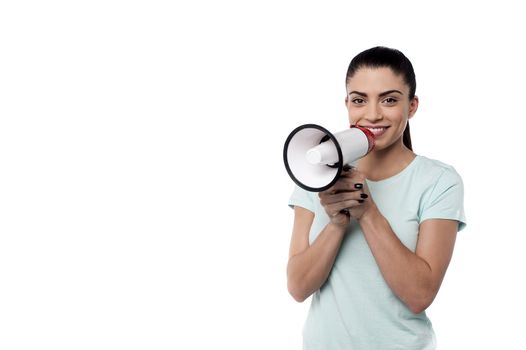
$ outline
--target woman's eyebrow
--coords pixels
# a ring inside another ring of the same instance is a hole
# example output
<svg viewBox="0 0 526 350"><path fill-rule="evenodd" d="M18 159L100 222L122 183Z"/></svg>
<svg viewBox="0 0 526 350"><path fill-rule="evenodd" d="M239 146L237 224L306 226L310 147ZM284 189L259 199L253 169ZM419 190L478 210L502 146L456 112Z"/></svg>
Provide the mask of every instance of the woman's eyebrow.
<svg viewBox="0 0 526 350"><path fill-rule="evenodd" d="M394 90L389 90L381 93L381 94L378 95L381 97L394 93L398 93L402 95L404 94L401 91L397 90L392 89Z"/></svg>
<svg viewBox="0 0 526 350"><path fill-rule="evenodd" d="M380 97L382 97L386 95L388 95L392 93L398 93L402 95L404 94L401 91L393 89L394 90L388 90L379 94ZM354 91L349 92L349 95L354 94L355 94L366 97L367 95L366 93L353 90Z"/></svg>
<svg viewBox="0 0 526 350"><path fill-rule="evenodd" d="M366 97L367 95L367 94L362 92L356 91L353 91L349 92L349 95L354 94L360 95Z"/></svg>

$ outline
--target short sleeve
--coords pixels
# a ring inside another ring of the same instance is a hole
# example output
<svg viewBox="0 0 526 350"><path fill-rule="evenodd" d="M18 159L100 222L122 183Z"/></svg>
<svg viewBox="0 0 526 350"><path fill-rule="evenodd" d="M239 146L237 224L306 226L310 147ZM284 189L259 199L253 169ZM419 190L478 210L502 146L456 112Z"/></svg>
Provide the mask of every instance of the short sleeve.
<svg viewBox="0 0 526 350"><path fill-rule="evenodd" d="M461 231L466 225L466 221L464 209L464 189L462 180L459 174L452 168L446 168L437 180L429 195L424 199L420 217L420 223L428 219L449 219L459 221L458 231Z"/></svg>
<svg viewBox="0 0 526 350"><path fill-rule="evenodd" d="M296 185L290 198L288 204L293 210L295 206L297 206L302 207L314 213L315 209L314 203L312 198L306 190L302 189L298 186Z"/></svg>

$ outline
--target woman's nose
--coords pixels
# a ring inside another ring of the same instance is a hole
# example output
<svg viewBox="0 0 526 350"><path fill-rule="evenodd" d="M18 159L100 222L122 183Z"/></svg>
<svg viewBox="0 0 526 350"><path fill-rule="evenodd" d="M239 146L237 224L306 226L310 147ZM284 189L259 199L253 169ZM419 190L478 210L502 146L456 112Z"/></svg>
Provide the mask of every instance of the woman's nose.
<svg viewBox="0 0 526 350"><path fill-rule="evenodd" d="M379 107L375 105L370 105L367 112L366 117L367 120L372 121L377 121L383 119L383 117L381 111Z"/></svg>

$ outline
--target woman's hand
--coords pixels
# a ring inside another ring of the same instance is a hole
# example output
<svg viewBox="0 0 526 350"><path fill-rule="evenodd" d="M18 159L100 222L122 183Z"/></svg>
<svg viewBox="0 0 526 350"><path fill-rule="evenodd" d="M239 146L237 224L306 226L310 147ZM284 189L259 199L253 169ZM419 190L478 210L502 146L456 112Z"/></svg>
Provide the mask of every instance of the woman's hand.
<svg viewBox="0 0 526 350"><path fill-rule="evenodd" d="M332 187L325 191L320 192L319 196L321 203L330 219L332 224L342 227L346 227L349 223L351 217L358 220L369 210L373 209L375 206L370 195L365 179L365 176L354 168L343 172L339 180Z"/></svg>

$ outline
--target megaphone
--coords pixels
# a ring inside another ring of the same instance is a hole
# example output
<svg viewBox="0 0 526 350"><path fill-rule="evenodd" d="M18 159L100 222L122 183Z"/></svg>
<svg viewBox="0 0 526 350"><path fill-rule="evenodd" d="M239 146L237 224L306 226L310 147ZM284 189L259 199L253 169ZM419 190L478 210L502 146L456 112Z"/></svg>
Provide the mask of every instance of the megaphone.
<svg viewBox="0 0 526 350"><path fill-rule="evenodd" d="M374 135L370 130L353 125L349 129L333 134L323 127L315 124L305 124L294 129L287 138L284 146L283 155L286 170L294 182L303 189L313 192L321 192L333 186L340 177L344 169L369 153L375 147Z"/></svg>

